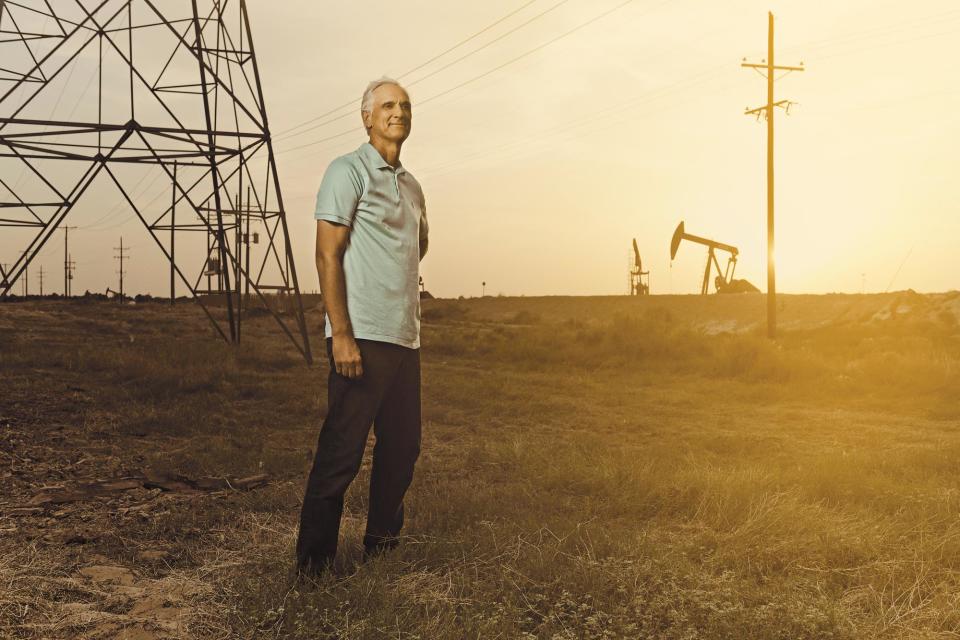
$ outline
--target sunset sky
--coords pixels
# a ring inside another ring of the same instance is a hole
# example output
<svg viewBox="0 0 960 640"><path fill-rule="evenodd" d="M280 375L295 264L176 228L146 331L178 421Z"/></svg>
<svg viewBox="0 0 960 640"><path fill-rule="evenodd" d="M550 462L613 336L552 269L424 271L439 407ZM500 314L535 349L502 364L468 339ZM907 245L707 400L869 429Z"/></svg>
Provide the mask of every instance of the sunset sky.
<svg viewBox="0 0 960 640"><path fill-rule="evenodd" d="M327 163L365 141L359 114L360 94L368 81L387 73L407 85L414 105L413 130L400 159L424 186L430 220L432 248L421 266L427 289L441 297L480 295L482 280L489 295L589 295L626 293L629 242L636 237L655 293L696 293L706 254L701 247L683 244L671 267L668 241L681 219L689 232L740 247L738 275L765 289L765 126L742 112L765 103L765 79L739 62L766 58L767 10L776 14L777 63L807 67L778 80L776 98L795 101L788 116L779 110L776 118L778 290L793 293L902 289L940 291L958 288L960 214L956 151L960 136L960 6L947 0L806 2L671 0L490 0L486 2L338 2L249 0L249 7L301 286L306 292L318 288L313 263L313 200ZM116 279L112 250L122 233L132 248L126 290L166 294L165 262L134 218L117 217L110 226L92 224L97 215L78 211L71 237L78 272L73 291L102 291ZM63 270L57 236L30 269ZM22 247L0 228L0 260L11 263ZM484 33L421 67L425 62L512 13Z"/></svg>

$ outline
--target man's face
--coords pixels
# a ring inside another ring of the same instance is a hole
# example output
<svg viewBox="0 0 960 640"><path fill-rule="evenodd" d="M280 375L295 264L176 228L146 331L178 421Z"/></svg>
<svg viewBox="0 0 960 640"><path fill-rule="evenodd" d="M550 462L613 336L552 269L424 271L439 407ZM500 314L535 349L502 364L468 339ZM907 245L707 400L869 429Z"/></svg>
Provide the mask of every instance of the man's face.
<svg viewBox="0 0 960 640"><path fill-rule="evenodd" d="M363 120L371 139L381 139L393 142L402 143L410 134L412 122L412 110L409 97L404 89L392 84L385 84L377 88L373 94L373 105L370 112L363 112Z"/></svg>

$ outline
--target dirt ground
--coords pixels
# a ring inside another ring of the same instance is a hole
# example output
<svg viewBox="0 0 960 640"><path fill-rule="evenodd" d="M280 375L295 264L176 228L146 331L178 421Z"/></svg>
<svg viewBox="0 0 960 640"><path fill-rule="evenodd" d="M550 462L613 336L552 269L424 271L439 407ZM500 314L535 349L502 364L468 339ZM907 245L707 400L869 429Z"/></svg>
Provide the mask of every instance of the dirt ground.
<svg viewBox="0 0 960 640"><path fill-rule="evenodd" d="M156 304L132 305L80 300L11 304L0 306L0 333L4 355L3 397L0 403L0 514L3 555L0 567L6 593L0 596L0 634L5 637L154 639L193 637L198 628L196 603L211 595L210 586L194 571L187 570L194 549L208 543L211 532L180 521L159 536L152 529L163 516L202 512L214 505L230 505L235 494L261 485L267 476L255 472L246 478L187 476L168 462L179 450L190 449L191 421L158 425L151 422L151 403L135 392L139 374L150 377L151 359L193 343L208 351L205 366L214 366L225 345L219 345L194 304L170 308ZM183 371L169 370L150 393L160 405L176 401ZM126 361L122 353L136 352L133 361ZM251 326L264 325L263 318L254 318ZM199 380L196 392L211 382Z"/></svg>
<svg viewBox="0 0 960 640"><path fill-rule="evenodd" d="M0 637L132 639L268 637L402 638L831 637L953 637L960 632L955 606L960 564L956 462L960 417L957 405L960 293L929 295L902 292L881 296L782 296L781 341L770 348L764 338L763 296L614 298L495 298L429 301L424 307L425 438L405 551L369 569L358 565L369 459L347 504L341 577L309 589L294 581L290 570L297 505L324 407L325 361L308 369L262 313L249 319L242 350L218 342L196 306L48 300L0 304ZM318 351L319 312L307 314ZM915 550L914 564L894 542Z"/></svg>

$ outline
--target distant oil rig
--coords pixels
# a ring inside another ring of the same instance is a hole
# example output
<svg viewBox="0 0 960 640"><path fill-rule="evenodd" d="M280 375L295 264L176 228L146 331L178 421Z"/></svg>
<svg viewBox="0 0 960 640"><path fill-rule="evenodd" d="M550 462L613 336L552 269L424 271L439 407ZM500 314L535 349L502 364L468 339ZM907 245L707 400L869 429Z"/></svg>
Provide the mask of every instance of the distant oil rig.
<svg viewBox="0 0 960 640"><path fill-rule="evenodd" d="M632 254L633 258L629 273L629 279L630 295L650 295L649 276L649 271L643 271L642 266L642 262L636 238L632 239Z"/></svg>
<svg viewBox="0 0 960 640"><path fill-rule="evenodd" d="M759 289L747 280L734 278L739 251L737 247L685 232L685 225L682 220L673 233L670 245L670 255L671 263L675 258L682 240L702 245L707 247L707 258L700 289L700 295L710 294L711 278L715 266L717 275L712 278L715 293L742 293L759 292ZM630 296L639 296L650 295L650 271L644 271L636 237L632 241L632 253L628 273ZM729 254L726 267L722 268L717 256L718 250Z"/></svg>
<svg viewBox="0 0 960 640"><path fill-rule="evenodd" d="M675 258L682 240L703 245L708 248L707 259L700 290L701 295L708 295L710 286L710 278L714 265L718 271L713 281L716 293L736 293L759 292L758 288L746 280L733 278L736 267L739 250L734 246L686 233L684 223L682 220L675 230L671 240L670 249L671 261ZM726 268L722 269L716 255L716 251L723 251L729 254Z"/></svg>

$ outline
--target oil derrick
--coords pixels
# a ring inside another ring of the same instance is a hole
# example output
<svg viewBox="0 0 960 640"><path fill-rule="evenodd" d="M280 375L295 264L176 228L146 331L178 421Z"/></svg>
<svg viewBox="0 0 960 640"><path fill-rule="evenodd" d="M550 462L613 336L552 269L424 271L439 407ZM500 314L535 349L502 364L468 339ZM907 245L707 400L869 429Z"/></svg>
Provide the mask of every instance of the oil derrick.
<svg viewBox="0 0 960 640"><path fill-rule="evenodd" d="M630 295L649 295L649 271L642 271L642 263L637 242L635 237L632 242L633 263L629 272L630 290Z"/></svg>
<svg viewBox="0 0 960 640"><path fill-rule="evenodd" d="M708 250L706 264L700 291L701 295L709 294L710 278L714 265L716 268L717 274L713 281L717 293L736 293L755 292L759 291L755 286L745 280L733 278L736 267L739 251L736 247L694 235L686 233L684 222L681 220L672 237L670 251L671 262L675 257L681 241L685 240L706 246ZM721 267L716 255L717 250L729 253L728 261L725 270Z"/></svg>
<svg viewBox="0 0 960 640"><path fill-rule="evenodd" d="M52 3L47 0L0 1L0 195L0 226L4 227L0 251L26 250L0 280L0 296L6 294L66 218L87 201L116 203L141 222L170 266L172 278L194 296L220 336L239 343L244 310L253 300L262 304L309 363L311 355L246 1L212 0L80 0ZM279 299L293 312L287 315L277 312ZM152 184L164 193L151 194Z"/></svg>

